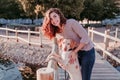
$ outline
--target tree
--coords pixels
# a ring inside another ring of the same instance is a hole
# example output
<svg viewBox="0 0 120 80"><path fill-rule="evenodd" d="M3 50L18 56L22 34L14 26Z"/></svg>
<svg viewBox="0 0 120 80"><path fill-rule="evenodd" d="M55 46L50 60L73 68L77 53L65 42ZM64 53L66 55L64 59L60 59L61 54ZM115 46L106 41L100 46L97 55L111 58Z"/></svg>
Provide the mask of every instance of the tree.
<svg viewBox="0 0 120 80"><path fill-rule="evenodd" d="M19 0L25 12L30 16L31 15L35 15L35 13L37 17L38 16L38 17L42 15L38 15L41 14L44 15L45 11L49 9L50 8L55 8L53 7L60 8L63 13L64 13L67 18L73 17L74 18L78 19L81 17L79 15L83 9L83 4L84 0ZM40 8L37 8L38 7Z"/></svg>
<svg viewBox="0 0 120 80"><path fill-rule="evenodd" d="M116 15L117 14L119 13L119 10L116 5L117 5L114 0L85 0L84 5L84 9L82 13L80 15L82 21L85 17L86 18L89 20L92 20L101 21L107 18L114 18Z"/></svg>
<svg viewBox="0 0 120 80"><path fill-rule="evenodd" d="M36 3L35 5L35 0L18 0L18 4L21 6L25 13L26 17L33 18L31 19L35 18L35 12L34 11L35 7Z"/></svg>
<svg viewBox="0 0 120 80"><path fill-rule="evenodd" d="M84 5L84 9L80 15L80 19L83 20L84 18L91 19L91 17L95 16L93 14L93 6L92 6L94 1L96 0L85 0Z"/></svg>
<svg viewBox="0 0 120 80"><path fill-rule="evenodd" d="M103 14L102 19L110 18L108 19L113 18L115 18L116 15L119 14L119 8L117 6L118 3L115 3L115 0L108 0L110 1L106 0L103 0Z"/></svg>
<svg viewBox="0 0 120 80"><path fill-rule="evenodd" d="M22 17L27 18L25 17L33 19L43 17L43 16L47 9L48 10L50 8L60 8L63 13L64 13L67 18L74 18L78 19L81 17L78 15L82 12L83 8L83 4L84 0L0 0L1 7L0 8L0 16L6 18L17 18Z"/></svg>
<svg viewBox="0 0 120 80"><path fill-rule="evenodd" d="M11 19L15 18L24 17L24 14L21 8L20 8L15 0L0 0L0 6L1 4L0 9L0 18L4 18L8 19L8 18L10 19L13 18Z"/></svg>
<svg viewBox="0 0 120 80"><path fill-rule="evenodd" d="M60 8L63 13L64 13L67 18L73 18L80 19L79 13L80 14L82 12L83 8L83 4L84 0L43 0L44 2L43 3L45 4L43 4L45 8L45 10L46 10L51 7L55 7Z"/></svg>

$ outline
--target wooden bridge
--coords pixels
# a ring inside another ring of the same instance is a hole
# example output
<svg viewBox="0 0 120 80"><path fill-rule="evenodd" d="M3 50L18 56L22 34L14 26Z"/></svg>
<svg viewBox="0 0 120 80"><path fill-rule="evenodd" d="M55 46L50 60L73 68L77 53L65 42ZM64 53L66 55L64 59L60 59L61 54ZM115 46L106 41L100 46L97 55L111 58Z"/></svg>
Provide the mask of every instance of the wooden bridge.
<svg viewBox="0 0 120 80"><path fill-rule="evenodd" d="M102 50L103 52L103 57L101 57L96 51L96 60L93 70L91 80L120 80L120 72L115 69L112 65L105 60L106 56L109 56L110 57L117 62L120 63L120 59L113 55L107 51L107 46L108 48L110 39L114 40L114 42L120 42L120 39L118 38L117 37L118 33L117 35L117 32L115 32L115 36L111 36L107 33L109 33L109 31L105 31L105 33L101 33L97 31L96 31L92 28L93 29L88 28L88 34L91 38L91 39L94 43L94 34L96 34L105 37L103 38L104 40L104 45L101 46L95 43L95 47L96 47ZM15 41L21 40L29 44L39 45L41 46L44 41L42 37L41 32L36 32L28 30L29 31L14 30L5 28L5 29L4 28L0 28L0 30L4 30L5 30L6 35L1 35L0 33L0 37L11 38L13 38L17 40ZM54 73L52 77L54 76L54 80L68 80L68 74L63 70L59 68L58 69L54 60L51 60L48 64L49 67L53 69L54 69L55 72ZM34 43L37 41L33 42L30 41L33 41L29 38L31 38L31 33L38 34L39 40L37 38L38 43ZM19 36L18 35L19 31L21 33L28 33L28 34L27 38L29 39L24 39ZM12 31L16 34L11 36L8 33L9 31ZM56 45L54 45L53 53L56 52ZM48 78L45 80L53 80L53 78L49 79ZM37 79L38 80L39 77L38 76L40 74L37 74ZM118 29L115 30L118 31ZM39 80L41 80L40 78Z"/></svg>
<svg viewBox="0 0 120 80"><path fill-rule="evenodd" d="M91 80L120 80L120 72L115 69L112 65L105 60L96 52L96 59L92 74ZM67 80L69 79L65 78L65 71L61 69L59 69L60 80ZM67 78L67 75L66 76Z"/></svg>

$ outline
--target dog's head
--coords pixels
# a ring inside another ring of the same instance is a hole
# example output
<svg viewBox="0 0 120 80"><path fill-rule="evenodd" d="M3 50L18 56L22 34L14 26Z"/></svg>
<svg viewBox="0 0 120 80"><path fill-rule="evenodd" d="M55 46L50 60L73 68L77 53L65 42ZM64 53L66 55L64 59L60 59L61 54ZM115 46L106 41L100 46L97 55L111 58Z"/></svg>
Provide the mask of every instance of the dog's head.
<svg viewBox="0 0 120 80"><path fill-rule="evenodd" d="M77 45L75 41L71 39L63 39L63 38L59 40L58 41L59 48L63 51L66 51L73 50L76 46Z"/></svg>

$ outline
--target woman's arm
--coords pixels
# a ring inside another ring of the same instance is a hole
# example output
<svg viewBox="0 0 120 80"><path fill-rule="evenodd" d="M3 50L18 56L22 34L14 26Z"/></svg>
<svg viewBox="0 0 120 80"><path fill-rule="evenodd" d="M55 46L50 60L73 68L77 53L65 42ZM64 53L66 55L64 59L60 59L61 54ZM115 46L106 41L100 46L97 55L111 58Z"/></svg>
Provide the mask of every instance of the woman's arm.
<svg viewBox="0 0 120 80"><path fill-rule="evenodd" d="M74 63L75 58L76 59L78 51L82 49L86 44L84 43L80 43L76 49L70 53L69 57L70 59L69 63L72 63L70 64Z"/></svg>
<svg viewBox="0 0 120 80"><path fill-rule="evenodd" d="M73 19L71 22L71 24L72 22L71 27L75 34L79 37L80 41L80 43L88 44L90 40L90 39L87 32L79 22Z"/></svg>
<svg viewBox="0 0 120 80"><path fill-rule="evenodd" d="M80 43L76 49L75 48L74 53L76 53L83 48L86 44L84 43Z"/></svg>
<svg viewBox="0 0 120 80"><path fill-rule="evenodd" d="M87 31L83 28L81 24L79 24L79 22L73 19L71 23L72 23L71 27L72 29L75 33L80 39L80 41L77 48L71 53L69 57L75 59L77 55L77 52L85 47L85 45L89 43L90 40L88 36ZM72 60L72 59L71 58L71 60Z"/></svg>

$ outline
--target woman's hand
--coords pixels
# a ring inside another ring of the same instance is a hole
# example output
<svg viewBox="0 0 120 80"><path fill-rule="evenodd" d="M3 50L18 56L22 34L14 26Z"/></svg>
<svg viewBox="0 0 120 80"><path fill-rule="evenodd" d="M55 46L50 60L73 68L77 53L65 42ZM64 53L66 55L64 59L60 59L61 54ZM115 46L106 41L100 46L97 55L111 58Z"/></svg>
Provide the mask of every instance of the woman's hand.
<svg viewBox="0 0 120 80"><path fill-rule="evenodd" d="M77 52L73 51L69 54L70 61L69 59L69 63L72 64L73 64L77 56Z"/></svg>

